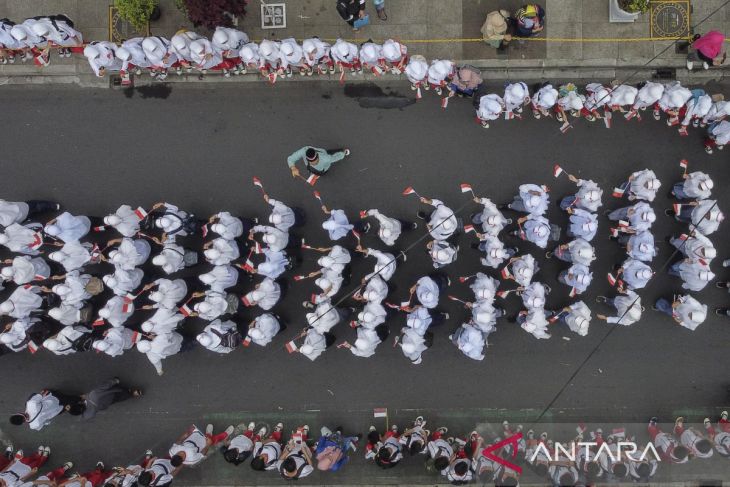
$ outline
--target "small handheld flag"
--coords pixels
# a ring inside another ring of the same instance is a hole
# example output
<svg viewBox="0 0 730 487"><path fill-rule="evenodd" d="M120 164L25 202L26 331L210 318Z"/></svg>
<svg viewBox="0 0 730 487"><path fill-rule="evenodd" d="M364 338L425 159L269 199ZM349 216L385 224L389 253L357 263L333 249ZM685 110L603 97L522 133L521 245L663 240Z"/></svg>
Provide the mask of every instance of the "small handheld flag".
<svg viewBox="0 0 730 487"><path fill-rule="evenodd" d="M614 188L613 193L613 197L618 198L622 198L629 184L629 182L625 182L620 185L619 186Z"/></svg>
<svg viewBox="0 0 730 487"><path fill-rule="evenodd" d="M463 183L460 185L461 191L462 193L471 192L472 196L475 197L472 187L470 184Z"/></svg>
<svg viewBox="0 0 730 487"><path fill-rule="evenodd" d="M572 127L569 121L566 120L561 126L559 129L561 132L562 133L564 134Z"/></svg>
<svg viewBox="0 0 730 487"><path fill-rule="evenodd" d="M245 348L246 347L250 346L251 342L251 338L248 336L247 336L243 339L242 344Z"/></svg>
<svg viewBox="0 0 730 487"><path fill-rule="evenodd" d="M106 230L106 226L102 225L103 226L97 226L93 228L93 231L96 232L102 232Z"/></svg>
<svg viewBox="0 0 730 487"><path fill-rule="evenodd" d="M297 275L293 276L294 281L298 281L303 280L308 278L308 276L304 275Z"/></svg>
<svg viewBox="0 0 730 487"><path fill-rule="evenodd" d="M465 225L463 228L465 233L476 232L476 231L473 225Z"/></svg>
<svg viewBox="0 0 730 487"><path fill-rule="evenodd" d="M206 238L209 232L208 226L209 225L205 224L201 226L201 233L203 238Z"/></svg>
<svg viewBox="0 0 730 487"><path fill-rule="evenodd" d="M306 181L310 186L314 186L319 178L320 176L312 174L306 180Z"/></svg>
<svg viewBox="0 0 730 487"><path fill-rule="evenodd" d="M449 101L449 97L447 96L448 97L443 97L441 101L441 107L442 109L446 109L448 105Z"/></svg>
<svg viewBox="0 0 730 487"><path fill-rule="evenodd" d="M186 317L189 317L193 312L191 308L186 304L185 304L179 308L180 312Z"/></svg>
<svg viewBox="0 0 730 487"><path fill-rule="evenodd" d="M605 108L604 113L604 123L607 129L610 129L612 125L612 112Z"/></svg>
<svg viewBox="0 0 730 487"><path fill-rule="evenodd" d="M575 287L572 287L570 293L569 292L569 297L575 297L577 295L577 291Z"/></svg>
<svg viewBox="0 0 730 487"><path fill-rule="evenodd" d="M420 198L420 196L412 186L409 186L403 190L402 195L406 196L412 194L414 194Z"/></svg>
<svg viewBox="0 0 730 487"><path fill-rule="evenodd" d="M142 207L138 207L134 212L135 216L141 221L142 220L148 216L148 214Z"/></svg>
<svg viewBox="0 0 730 487"><path fill-rule="evenodd" d="M679 164L681 168L683 168L685 172L686 173L688 166L688 160L686 159L682 159Z"/></svg>
<svg viewBox="0 0 730 487"><path fill-rule="evenodd" d="M507 297L510 294L517 291L514 289L512 290L507 290L497 291L495 295L503 299Z"/></svg>
<svg viewBox="0 0 730 487"><path fill-rule="evenodd" d="M502 270L501 272L501 276L505 279L508 279L512 277L512 275L509 269L509 266L505 266Z"/></svg>
<svg viewBox="0 0 730 487"><path fill-rule="evenodd" d="M99 318L92 322L92 327L96 327L103 326L105 323L104 319L100 318Z"/></svg>
<svg viewBox="0 0 730 487"><path fill-rule="evenodd" d="M467 276L461 276L458 278L461 283L467 282L468 280L476 276L477 275L471 275Z"/></svg>
<svg viewBox="0 0 730 487"><path fill-rule="evenodd" d="M676 203L672 205L675 215L679 215L681 210L681 207L684 205L677 203Z"/></svg>
<svg viewBox="0 0 730 487"><path fill-rule="evenodd" d="M373 410L373 414L374 418L387 417L388 415L387 408L376 408Z"/></svg>
<svg viewBox="0 0 730 487"><path fill-rule="evenodd" d="M564 171L560 165L556 164L555 163L553 170L553 174L555 178L559 177Z"/></svg>
<svg viewBox="0 0 730 487"><path fill-rule="evenodd" d="M298 348L294 341L294 340L287 342L285 346L286 349L290 354L295 352L298 351Z"/></svg>
<svg viewBox="0 0 730 487"><path fill-rule="evenodd" d="M608 273L607 276L608 281L611 286L615 286L617 281L614 275L610 273Z"/></svg>
<svg viewBox="0 0 730 487"><path fill-rule="evenodd" d="M359 213L360 218L363 219L367 217L367 211L363 210L362 209Z"/></svg>
<svg viewBox="0 0 730 487"><path fill-rule="evenodd" d="M313 191L313 194L316 199L323 205L323 200L322 202L321 194L317 191Z"/></svg>

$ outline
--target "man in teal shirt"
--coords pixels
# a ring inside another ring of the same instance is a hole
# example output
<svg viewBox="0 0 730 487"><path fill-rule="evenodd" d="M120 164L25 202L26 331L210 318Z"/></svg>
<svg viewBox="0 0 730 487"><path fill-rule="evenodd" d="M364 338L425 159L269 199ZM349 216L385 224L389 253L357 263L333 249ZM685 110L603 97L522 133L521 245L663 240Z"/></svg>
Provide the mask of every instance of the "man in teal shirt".
<svg viewBox="0 0 730 487"><path fill-rule="evenodd" d="M296 163L301 160L304 164L310 173L320 176L327 172L334 163L343 159L350 154L349 149L335 150L327 150L310 146L305 146L293 153L287 158L287 162L293 177L300 177L299 169L296 167Z"/></svg>

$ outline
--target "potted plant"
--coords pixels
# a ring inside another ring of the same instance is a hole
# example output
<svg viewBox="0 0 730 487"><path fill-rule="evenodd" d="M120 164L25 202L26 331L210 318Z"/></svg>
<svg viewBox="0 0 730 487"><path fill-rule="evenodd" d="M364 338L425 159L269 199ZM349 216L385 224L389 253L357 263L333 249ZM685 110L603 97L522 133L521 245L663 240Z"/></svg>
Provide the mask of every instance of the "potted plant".
<svg viewBox="0 0 730 487"><path fill-rule="evenodd" d="M650 7L650 0L618 0L618 4L620 9L628 13L644 13L648 11Z"/></svg>
<svg viewBox="0 0 730 487"><path fill-rule="evenodd" d="M129 22L137 31L142 32L146 29L149 21L158 19L160 15L160 11L158 5L158 0L114 0L114 4L121 18Z"/></svg>
<svg viewBox="0 0 730 487"><path fill-rule="evenodd" d="M246 12L245 8L248 0L175 0L178 7L184 12L195 27L204 27L213 31L218 26L224 26L229 27L233 25L233 19L244 17Z"/></svg>

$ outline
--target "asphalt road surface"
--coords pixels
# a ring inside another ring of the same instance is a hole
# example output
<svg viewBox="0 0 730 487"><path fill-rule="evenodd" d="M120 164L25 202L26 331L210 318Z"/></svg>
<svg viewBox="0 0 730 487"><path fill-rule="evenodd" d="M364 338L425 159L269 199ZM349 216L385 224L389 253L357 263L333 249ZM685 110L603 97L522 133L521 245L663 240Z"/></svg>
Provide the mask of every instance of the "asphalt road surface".
<svg viewBox="0 0 730 487"><path fill-rule="evenodd" d="M578 337L563 326L553 327L551 340L538 340L502 318L481 363L465 358L446 338L469 314L453 302L441 301L452 318L435 331L435 342L420 366L413 366L387 340L369 360L332 347L315 362L288 354L283 347L304 325L303 300L314 290L312 281L296 282L277 309L289 327L266 348L252 346L222 357L199 348L165 360L163 377L135 350L115 359L90 353L58 358L45 351L2 356L0 411L2 417L21 409L26 396L45 387L81 392L114 375L147 391L144 399L115 406L87 424L63 416L38 433L4 424L2 435L28 450L42 443L54 447L53 464L73 459L82 470L101 458L109 465L123 465L150 447L161 454L188 424L212 421L219 427L250 420L318 425L340 423L352 431L367 431L374 407L388 407L391 421L404 425L421 411L433 426L443 421L457 434L466 434L478 424L506 419L530 425L539 418L541 423L587 421L642 424L654 414L671 423L678 413L697 423L727 407L730 320L712 315L693 333L650 309L655 298L681 293L680 281L662 271L673 250L662 238L682 231L684 226L663 215L672 183L680 179L679 159L688 158L691 170L707 171L713 178L720 207L729 210L727 153L704 154L699 129L685 137L648 115L640 124L615 117L613 129L583 121L563 136L555 120L496 121L488 131L475 124L470 102L454 99L444 111L430 92L417 104L407 84L359 85L309 82L296 84L146 88L132 92L83 90L72 88L3 89L0 94L4 115L0 196L6 200L54 199L71 212L103 216L123 203L148 207L156 201L170 201L203 217L224 209L245 216L266 217L268 209L250 180L259 176L272 196L306 210L309 224L300 233L313 245L329 242L320 225L323 217L308 186L290 177L284 158L302 145L351 148L353 155L316 183L328 206L343 208L353 219L361 209L378 208L391 216L412 219L422 206L415 197L401 197L403 188L412 184L421 194L440 198L465 218L478 207L459 191L459 183L470 182L477 193L498 202L510 201L519 184L530 182L551 186L550 220L564 227L568 218L553 203L576 188L566 180L551 177L554 162L578 176L595 180L604 190L604 209L622 205L610 196L611 189L635 169L653 168L663 183L654 207L659 217L653 229L661 250L652 267L660 272L641 294L647 309L641 322L629 327L614 327L594 319L587 337ZM401 302L416 279L432 270L421 231L404 235L398 248L412 248L396 273L390 301ZM359 450L351 465L330 482L434 482L413 459L389 473L364 464ZM611 292L604 275L625 256L617 244L607 239L609 224L601 215L593 284L583 298L595 312L611 312L593 298ZM252 475L249 468L224 465L219 456L202 467L182 474L179 483L277 483L276 474ZM537 278L553 287L546 306L553 309L569 304L568 289L555 280L563 266L527 242L519 246L537 257L542 269ZM445 270L452 278L451 294L471 298L468 287L453 278L479 271L478 252L469 247L474 237L462 236L459 259ZM719 279L730 279L730 269L723 268L730 228L726 223L711 238L720 251L712 266ZM712 308L728 304L728 294L710 285L698 298ZM374 264L360 258L353 264L353 286ZM304 253L304 263L293 274L316 269L315 257ZM334 330L339 340L354 339L354 331L342 324ZM512 316L522 303L513 295L504 305ZM394 334L405 324L403 315L388 322ZM375 235L367 235L364 244L383 248ZM203 327L202 323L188 323L188 333ZM255 314L246 309L239 319L251 319ZM324 482L328 477L314 475L311 482ZM239 290L252 286L245 279Z"/></svg>

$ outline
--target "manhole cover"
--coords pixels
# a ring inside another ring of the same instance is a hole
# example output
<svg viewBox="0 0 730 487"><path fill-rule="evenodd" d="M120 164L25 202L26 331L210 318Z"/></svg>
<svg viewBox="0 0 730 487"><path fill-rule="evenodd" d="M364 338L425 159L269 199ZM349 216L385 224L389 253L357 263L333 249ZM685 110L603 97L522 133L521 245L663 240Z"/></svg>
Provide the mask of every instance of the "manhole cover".
<svg viewBox="0 0 730 487"><path fill-rule="evenodd" d="M651 37L659 39L664 38L684 38L689 37L690 31L690 4L689 0L680 0L664 1L656 0L651 2Z"/></svg>
<svg viewBox="0 0 730 487"><path fill-rule="evenodd" d="M261 2L261 25L262 29L286 28L286 5L282 3L265 3Z"/></svg>
<svg viewBox="0 0 730 487"><path fill-rule="evenodd" d="M112 5L113 6L109 6L109 40L112 42L119 43L124 40L136 37L146 37L150 35L149 28L149 23L147 23L146 29L142 32L137 31L130 23L120 17L116 7Z"/></svg>

